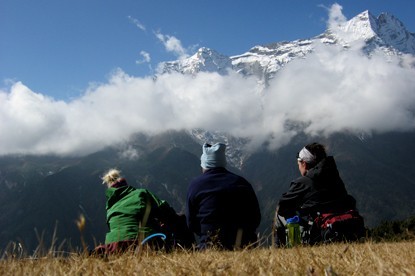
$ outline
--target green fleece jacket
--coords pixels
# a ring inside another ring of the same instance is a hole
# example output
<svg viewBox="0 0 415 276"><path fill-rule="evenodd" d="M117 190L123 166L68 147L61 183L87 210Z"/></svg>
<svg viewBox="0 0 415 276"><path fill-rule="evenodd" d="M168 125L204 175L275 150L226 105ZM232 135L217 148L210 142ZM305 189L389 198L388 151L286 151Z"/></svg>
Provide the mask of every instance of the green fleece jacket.
<svg viewBox="0 0 415 276"><path fill-rule="evenodd" d="M107 224L109 228L109 231L106 235L105 244L109 243L136 239L139 237L139 233L142 233L144 237L154 232L151 222L153 221L153 217L160 213L160 209L171 209L167 202L159 199L146 189L137 189L128 185L125 181L119 183L115 187L111 187L106 190L106 196L107 200L106 204L107 216ZM145 216L147 216L147 221L145 221Z"/></svg>

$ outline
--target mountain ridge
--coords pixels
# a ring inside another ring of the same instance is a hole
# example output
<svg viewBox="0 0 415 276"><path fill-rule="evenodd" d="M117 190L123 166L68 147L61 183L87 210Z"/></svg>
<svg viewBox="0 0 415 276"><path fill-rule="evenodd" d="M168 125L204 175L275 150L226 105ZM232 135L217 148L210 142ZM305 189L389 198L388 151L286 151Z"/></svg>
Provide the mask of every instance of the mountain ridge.
<svg viewBox="0 0 415 276"><path fill-rule="evenodd" d="M223 75L230 69L247 76L253 75L266 84L275 74L279 70L294 59L305 57L315 49L313 45L317 42L328 45L341 45L346 48L350 42L363 39L368 45L365 46L368 55L374 49L380 48L386 54L399 54L403 53L415 55L415 35L407 30L402 22L393 15L386 13L382 13L376 18L368 10L361 13L333 29L328 28L325 32L312 38L295 40L290 42L286 41L254 46L248 51L242 54L227 57L219 53L212 49L205 47L200 48L197 53L187 59L165 62L160 66L159 73L164 73L179 72L185 74L196 74L199 72L218 72ZM344 41L338 35L339 30L348 36L348 40Z"/></svg>

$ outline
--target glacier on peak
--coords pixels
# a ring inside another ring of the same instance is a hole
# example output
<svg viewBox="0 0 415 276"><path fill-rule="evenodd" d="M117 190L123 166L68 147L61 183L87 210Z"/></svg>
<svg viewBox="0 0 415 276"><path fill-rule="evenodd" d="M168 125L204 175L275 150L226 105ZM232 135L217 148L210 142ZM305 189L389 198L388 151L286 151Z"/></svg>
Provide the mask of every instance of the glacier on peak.
<svg viewBox="0 0 415 276"><path fill-rule="evenodd" d="M327 45L337 45L347 48L356 41L363 43L363 49L366 54L370 55L373 50L381 50L387 55L395 54L398 55L402 53L415 55L415 35L407 30L402 22L392 15L386 13L382 13L376 18L367 10L349 20L344 22L337 22L337 24L333 24L323 33L312 38L271 43L266 45L259 45L252 47L249 51L242 54L228 57L219 53L214 50L204 47L200 48L193 56L185 59L161 63L158 72L161 74L165 73L178 72L185 74L196 74L199 72L216 72L225 76L230 69L240 73L245 76L254 76L266 87L270 79L274 77L277 71L284 67L286 64L295 59L304 58L315 49L315 43L321 43Z"/></svg>
<svg viewBox="0 0 415 276"><path fill-rule="evenodd" d="M339 25L330 27L329 30L347 42L350 42L354 40L359 40L363 39L367 41L367 40L371 39L377 35L375 31L373 31L377 29L377 24L376 20L372 14L368 11L364 11L350 20L344 23L340 23Z"/></svg>
<svg viewBox="0 0 415 276"><path fill-rule="evenodd" d="M403 23L398 19L392 15L387 13L381 13L377 18L368 11L364 11L348 21L338 26L338 30L329 29L328 32L334 33L334 36L347 44L357 40L363 40L367 43L366 47L368 54L372 49L379 48L383 48L398 53L415 54L415 38L414 34L407 31Z"/></svg>

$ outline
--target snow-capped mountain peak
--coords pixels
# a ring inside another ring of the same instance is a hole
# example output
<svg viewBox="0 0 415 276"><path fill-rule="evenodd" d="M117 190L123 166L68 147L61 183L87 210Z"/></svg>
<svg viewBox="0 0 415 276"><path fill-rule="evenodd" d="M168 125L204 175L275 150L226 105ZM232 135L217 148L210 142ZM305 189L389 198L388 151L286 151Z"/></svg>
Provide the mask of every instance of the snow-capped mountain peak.
<svg viewBox="0 0 415 276"><path fill-rule="evenodd" d="M358 40L363 40L367 43L376 43L371 48L374 46L383 47L396 50L403 53L408 53L415 54L415 35L406 30L406 29L402 22L392 15L386 13L382 13L376 18L368 11L364 11L348 21L339 25L336 31L336 25L327 31L332 33L343 42L348 43Z"/></svg>
<svg viewBox="0 0 415 276"><path fill-rule="evenodd" d="M368 11L364 11L350 20L338 26L337 25L338 29L348 36L347 42L350 42L350 40L354 40L361 39L368 40L372 38L377 35L375 31L377 28L377 21L375 17ZM330 26L332 27L328 30L338 34L339 34L338 30L335 30L336 26Z"/></svg>
<svg viewBox="0 0 415 276"><path fill-rule="evenodd" d="M331 24L327 31L319 35L309 39L303 39L292 41L277 42L266 45L259 45L255 46L245 53L229 57L223 55L211 49L204 47L200 48L194 55L186 59L161 63L158 71L159 74L173 72L180 72L184 74L196 74L199 72L216 72L223 75L227 74L228 70L232 69L246 76L256 76L260 84L266 86L269 80L273 78L277 71L281 69L288 63L297 58L304 58L310 53L314 51L314 46L315 42L331 45L340 45L346 48L355 41L360 41L364 43L363 50L369 55L376 49L383 51L386 55L403 53L415 55L415 35L406 30L405 26L396 18L392 15L385 13L380 14L377 18L368 11L364 11L351 19L347 21Z"/></svg>
<svg viewBox="0 0 415 276"><path fill-rule="evenodd" d="M217 72L220 74L226 74L226 71L232 67L231 61L229 57L220 54L214 50L205 47L201 47L193 56L183 60L172 61L163 63L158 73L163 73L180 72L186 74L196 74L199 72Z"/></svg>

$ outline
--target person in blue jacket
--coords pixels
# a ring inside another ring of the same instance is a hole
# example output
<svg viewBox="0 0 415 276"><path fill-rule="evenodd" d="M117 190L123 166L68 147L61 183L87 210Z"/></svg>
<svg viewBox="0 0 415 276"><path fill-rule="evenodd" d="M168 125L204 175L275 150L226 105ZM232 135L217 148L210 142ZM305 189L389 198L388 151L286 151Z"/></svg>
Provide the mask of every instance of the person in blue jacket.
<svg viewBox="0 0 415 276"><path fill-rule="evenodd" d="M198 248L203 249L212 247L232 250L252 245L257 241L256 231L261 219L260 209L256 195L250 183L244 178L231 172L226 169L226 158L225 153L226 145L222 143L217 143L213 145L205 143L202 148L203 152L201 156L201 160L202 174L191 181L188 191L186 209L186 216L189 229L195 233L199 238Z"/></svg>

